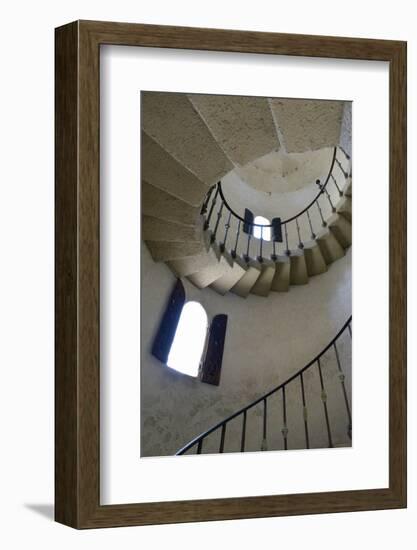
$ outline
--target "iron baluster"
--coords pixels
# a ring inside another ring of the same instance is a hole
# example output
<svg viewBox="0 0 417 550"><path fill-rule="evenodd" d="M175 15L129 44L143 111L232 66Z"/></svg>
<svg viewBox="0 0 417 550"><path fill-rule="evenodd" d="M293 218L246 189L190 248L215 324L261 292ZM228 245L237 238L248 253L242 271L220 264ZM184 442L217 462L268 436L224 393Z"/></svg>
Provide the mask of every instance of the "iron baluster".
<svg viewBox="0 0 417 550"><path fill-rule="evenodd" d="M350 323L349 322L348 327L349 332L351 339L352 337L352 332Z"/></svg>
<svg viewBox="0 0 417 550"><path fill-rule="evenodd" d="M236 257L237 250L239 238L240 237L241 221L239 218L238 223L238 227L236 235L235 245L234 248L232 252L232 257Z"/></svg>
<svg viewBox="0 0 417 550"><path fill-rule="evenodd" d="M246 254L246 261L249 261L250 257L249 252L250 254L250 247L251 237L251 233L248 233L247 249Z"/></svg>
<svg viewBox="0 0 417 550"><path fill-rule="evenodd" d="M304 245L301 239L300 230L298 219L297 217L296 220L296 225L298 236L299 242L298 247L301 249L305 248L304 247Z"/></svg>
<svg viewBox="0 0 417 550"><path fill-rule="evenodd" d="M322 222L322 226L325 227L328 225L324 219L321 208L319 203L319 199L317 199L316 204L318 208Z"/></svg>
<svg viewBox="0 0 417 550"><path fill-rule="evenodd" d="M345 384L345 375L341 367L340 359L336 343L335 341L333 345L335 351L338 368L339 373L339 377L341 384L345 402L348 419L349 422L348 427L348 434L351 439L352 431L352 421L350 408L347 395Z"/></svg>
<svg viewBox="0 0 417 550"><path fill-rule="evenodd" d="M274 239L273 241L273 252L272 259L275 260L277 259L276 248L276 243Z"/></svg>
<svg viewBox="0 0 417 550"><path fill-rule="evenodd" d="M223 453L224 451L224 447L226 428L226 422L222 424L221 437L219 449L219 453Z"/></svg>
<svg viewBox="0 0 417 550"><path fill-rule="evenodd" d="M231 212L229 212L229 215L227 221L225 225L225 233L223 242L222 246L222 250L224 251L226 247L226 245L228 234L230 228L231 218Z"/></svg>
<svg viewBox="0 0 417 550"><path fill-rule="evenodd" d="M211 241L213 242L215 241L217 232L221 217L222 217L222 212L224 205L223 200L217 214L217 219L214 230L213 234L211 236Z"/></svg>
<svg viewBox="0 0 417 550"><path fill-rule="evenodd" d="M339 188L339 185L338 185L336 180L333 175L332 173L331 176L331 177L338 191L340 197L344 196L343 195L343 191Z"/></svg>
<svg viewBox="0 0 417 550"><path fill-rule="evenodd" d="M324 191L329 202L332 212L335 213L336 211L336 210L335 206L334 206L329 193L328 192L327 187Z"/></svg>
<svg viewBox="0 0 417 550"><path fill-rule="evenodd" d="M247 413L246 409L243 413L242 431L241 440L241 452L244 452L245 450L245 443L246 427Z"/></svg>
<svg viewBox="0 0 417 550"><path fill-rule="evenodd" d="M291 253L289 248L288 241L288 235L287 224L284 225L285 233L286 249L285 254L288 256L290 256Z"/></svg>
<svg viewBox="0 0 417 550"><path fill-rule="evenodd" d="M305 392L303 376L303 374L301 371L300 376L300 380L302 397L303 411L304 426L305 430L306 448L308 449L310 448L309 443L308 419L308 414L306 405Z"/></svg>
<svg viewBox="0 0 417 550"><path fill-rule="evenodd" d="M263 400L263 438L261 448L262 452L268 450L267 445L267 400L265 397Z"/></svg>
<svg viewBox="0 0 417 550"><path fill-rule="evenodd" d="M200 212L202 215L206 213L207 211L208 204L213 191L216 186L215 185L211 187L210 188L203 203L203 205Z"/></svg>
<svg viewBox="0 0 417 550"><path fill-rule="evenodd" d="M311 237L313 240L316 239L316 234L314 232L310 216L309 210L306 211L310 228L311 232Z"/></svg>
<svg viewBox="0 0 417 550"><path fill-rule="evenodd" d="M201 454L203 446L203 438L202 438L198 441L197 450L197 454Z"/></svg>
<svg viewBox="0 0 417 550"><path fill-rule="evenodd" d="M345 150L343 147L339 146L339 148L343 153L347 160L350 160L351 157L349 155Z"/></svg>
<svg viewBox="0 0 417 550"><path fill-rule="evenodd" d="M320 359L318 357L317 362L320 380L321 390L321 397L323 405L325 417L328 436L329 445L330 449L333 445L330 425L328 413L327 400L327 396L324 385L321 366Z"/></svg>
<svg viewBox="0 0 417 550"><path fill-rule="evenodd" d="M260 254L258 258L258 259L261 263L263 260L263 226L261 226L261 230L260 245Z"/></svg>
<svg viewBox="0 0 417 550"><path fill-rule="evenodd" d="M204 226L204 230L206 230L209 228L211 217L217 201L217 199L219 192L219 186L217 186L216 192L213 198L213 200L210 209L209 214L205 222Z"/></svg>
<svg viewBox="0 0 417 550"><path fill-rule="evenodd" d="M287 450L288 448L287 442L288 432L287 422L286 403L286 397L285 386L282 387L283 401L283 427L281 431L283 436L284 442L284 449Z"/></svg>
<svg viewBox="0 0 417 550"><path fill-rule="evenodd" d="M348 178L348 173L346 172L345 171L342 166L340 162L337 158L336 156L335 160L338 166L346 179Z"/></svg>

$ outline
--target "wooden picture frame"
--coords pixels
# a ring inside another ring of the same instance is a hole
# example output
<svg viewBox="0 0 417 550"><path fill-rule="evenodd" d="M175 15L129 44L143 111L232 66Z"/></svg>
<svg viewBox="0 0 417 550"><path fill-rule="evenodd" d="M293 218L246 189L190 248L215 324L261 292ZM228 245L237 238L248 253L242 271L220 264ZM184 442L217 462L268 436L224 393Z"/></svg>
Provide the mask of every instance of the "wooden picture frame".
<svg viewBox="0 0 417 550"><path fill-rule="evenodd" d="M56 29L56 382L56 500L55 517L57 521L75 528L91 528L198 521L398 508L406 507L406 42L331 37L86 21L77 21ZM389 62L390 101L389 216L390 236L389 295L389 488L301 494L111 505L100 505L99 488L100 403L99 304L99 68L100 46L105 44L314 57L384 61Z"/></svg>

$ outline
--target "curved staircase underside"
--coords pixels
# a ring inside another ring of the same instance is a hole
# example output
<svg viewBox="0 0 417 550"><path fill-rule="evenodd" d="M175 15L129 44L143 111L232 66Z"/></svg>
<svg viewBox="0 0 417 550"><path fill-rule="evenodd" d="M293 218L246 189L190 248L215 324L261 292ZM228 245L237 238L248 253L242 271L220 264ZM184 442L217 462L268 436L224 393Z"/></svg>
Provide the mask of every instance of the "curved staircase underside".
<svg viewBox="0 0 417 550"><path fill-rule="evenodd" d="M259 98L195 95L142 92L142 238L146 243L155 262L165 262L178 277L186 277L198 288L209 287L221 294L231 292L244 298L251 294L266 297L271 292L287 292L291 286L307 284L310 277L324 273L334 261L343 257L351 243L352 177L347 178L342 189L343 195L335 206L335 211L313 240L304 242L304 248L291 248L290 255L280 254L275 259L245 260L239 255L234 257L213 238L210 229L204 230L204 216L200 214L203 201L212 185L233 169L283 146L297 152L339 144L342 118L340 102L312 102ZM296 109L303 136L296 136L287 114ZM350 166L345 166L346 171L350 173Z"/></svg>

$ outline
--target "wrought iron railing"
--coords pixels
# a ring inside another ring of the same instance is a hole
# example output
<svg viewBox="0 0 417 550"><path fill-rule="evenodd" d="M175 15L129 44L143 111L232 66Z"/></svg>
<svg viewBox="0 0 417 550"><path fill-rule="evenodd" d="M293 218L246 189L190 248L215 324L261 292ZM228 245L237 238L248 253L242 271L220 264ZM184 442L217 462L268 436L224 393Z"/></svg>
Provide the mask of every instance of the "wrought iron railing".
<svg viewBox="0 0 417 550"><path fill-rule="evenodd" d="M340 394L338 398L344 400L346 436L351 440L352 434L352 418L348 392L345 382L346 374L342 365L339 349L339 342L343 335L348 332L350 341L352 337L351 325L353 317L350 317L341 329L325 348L299 371L282 383L216 424L193 439L175 454L182 455L192 451L200 455L204 450L204 443L213 432L220 432L220 441L218 449L219 454L224 452L227 433L227 428L231 421L241 418L241 430L239 436L239 448L242 453L246 451L247 424L249 413L258 405L262 403L263 407L263 416L261 426L262 434L260 450L268 450L267 430L268 422L268 403L277 396L281 396L282 408L282 424L280 429L283 440L283 449L288 450L289 427L290 421L287 400L287 394L290 386L298 385L299 391L299 406L302 413L304 425L303 427L305 443L305 448L310 448L311 440L307 402L307 392L305 384L305 375L312 369L317 369L318 375L317 389L309 397L310 408L313 399L319 404L321 400L323 411L321 429L325 431L328 447L334 447L334 441L332 427L332 421L327 402L328 392L324 376L323 359L328 352L332 352L334 360L327 364L326 369L329 369L330 365L336 370L340 383ZM278 425L275 417L274 424Z"/></svg>
<svg viewBox="0 0 417 550"><path fill-rule="evenodd" d="M338 157L339 150L347 162L351 161L349 156L341 147L334 147L330 168L324 183L316 180L319 190L311 202L296 214L284 220L267 225L254 223L235 212L226 199L220 181L209 190L200 212L205 216L204 229L211 231L211 241L219 242L221 250L229 250L232 256L241 255L247 259L255 258L262 262L269 257L275 261L280 253L289 256L297 249L303 249L306 242L316 239L321 229L326 228L328 218L336 212L336 205L338 200L343 197L345 181L349 176L349 170ZM264 236L267 229L269 233L275 233L268 239ZM261 237L254 236L256 227Z"/></svg>

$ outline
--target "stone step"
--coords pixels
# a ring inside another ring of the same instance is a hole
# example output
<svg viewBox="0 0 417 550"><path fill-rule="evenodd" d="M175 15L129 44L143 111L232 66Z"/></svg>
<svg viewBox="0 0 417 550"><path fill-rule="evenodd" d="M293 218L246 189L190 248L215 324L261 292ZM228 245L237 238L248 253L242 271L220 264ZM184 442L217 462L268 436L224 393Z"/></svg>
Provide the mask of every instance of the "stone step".
<svg viewBox="0 0 417 550"><path fill-rule="evenodd" d="M342 246L338 241L334 234L327 227L319 232L316 240L319 246L324 259L327 265L328 265L341 258L346 254Z"/></svg>
<svg viewBox="0 0 417 550"><path fill-rule="evenodd" d="M317 275L326 272L328 268L325 260L323 256L320 248L316 241L310 241L304 245L304 253L307 271L309 277Z"/></svg>
<svg viewBox="0 0 417 550"><path fill-rule="evenodd" d="M258 296L267 297L271 289L271 285L275 274L275 263L271 260L264 260L261 264L262 269L260 274L254 285L251 290L250 293L254 294Z"/></svg>
<svg viewBox="0 0 417 550"><path fill-rule="evenodd" d="M227 292L238 283L241 278L245 275L246 271L246 266L243 261L242 264L234 260L226 250L222 254L226 259L229 266L229 270L228 268L223 275L210 284L210 287L223 296Z"/></svg>
<svg viewBox="0 0 417 550"><path fill-rule="evenodd" d="M346 249L350 247L352 243L352 227L350 222L342 215L337 214L328 219L328 226L330 230L334 235L343 248Z"/></svg>
<svg viewBox="0 0 417 550"><path fill-rule="evenodd" d="M174 242L158 241L146 240L146 244L154 261L159 262L185 258L195 256L205 249L203 243L190 241L186 242Z"/></svg>
<svg viewBox="0 0 417 550"><path fill-rule="evenodd" d="M352 219L352 202L351 197L348 196L344 196L339 203L337 207L337 213L344 217L351 223Z"/></svg>
<svg viewBox="0 0 417 550"><path fill-rule="evenodd" d="M347 179L343 189L343 192L346 197L352 197L352 179L351 177L347 178Z"/></svg>
<svg viewBox="0 0 417 550"><path fill-rule="evenodd" d="M218 259L215 254L214 251L210 250L207 252L205 250L191 257L178 259L171 261L167 262L167 264L174 273L180 277L184 277L200 271L205 269L213 264L213 262L218 261Z"/></svg>
<svg viewBox="0 0 417 550"><path fill-rule="evenodd" d="M201 181L161 147L158 143L146 134L146 132L142 132L141 149L142 153L141 158L141 178L155 187L167 192L190 205L200 207L205 196L208 190L208 186Z"/></svg>
<svg viewBox="0 0 417 550"><path fill-rule="evenodd" d="M235 261L239 262L240 266L246 266L245 272L238 282L229 290L234 293L241 297L246 298L255 284L258 279L260 275L262 270L261 266L258 261L250 260L249 262L245 262L242 258L236 257Z"/></svg>
<svg viewBox="0 0 417 550"><path fill-rule="evenodd" d="M222 95L189 94L188 97L210 130L217 142L221 144L222 148L232 163L242 166L279 148L279 143L270 107L267 98Z"/></svg>
<svg viewBox="0 0 417 550"><path fill-rule="evenodd" d="M156 141L181 164L189 170L203 182L208 185L213 185L234 167L233 166L193 106L186 94L177 93L142 92L141 96L142 128L148 135Z"/></svg>
<svg viewBox="0 0 417 550"><path fill-rule="evenodd" d="M190 226L184 225L154 217L153 216L143 215L141 229L143 240L175 242L200 242L201 240L202 226L203 220L196 226Z"/></svg>
<svg viewBox="0 0 417 550"><path fill-rule="evenodd" d="M233 262L231 258L221 253L218 243L213 242L208 253L211 259L210 263L204 268L187 276L188 279L196 286L201 289L209 286L217 280L227 274L230 274L233 269ZM206 233L210 236L210 231Z"/></svg>
<svg viewBox="0 0 417 550"><path fill-rule="evenodd" d="M169 221L185 225L194 226L199 223L200 212L200 208L192 206L185 202L162 190L155 187L144 180L142 180L141 196L142 214Z"/></svg>
<svg viewBox="0 0 417 550"><path fill-rule="evenodd" d="M314 101L301 99L279 99L275 98L270 100L271 108L288 153L298 153L336 146L339 142L342 117L343 113L343 104L337 101L319 100Z"/></svg>
<svg viewBox="0 0 417 550"><path fill-rule="evenodd" d="M286 255L284 256L278 256L275 262L275 272L274 277L271 284L271 290L278 292L288 292L290 285L290 273L291 265L290 258Z"/></svg>
<svg viewBox="0 0 417 550"><path fill-rule="evenodd" d="M291 251L290 262L290 285L303 285L308 283L309 278L307 270L306 260L304 255L302 251L296 251L295 253Z"/></svg>

